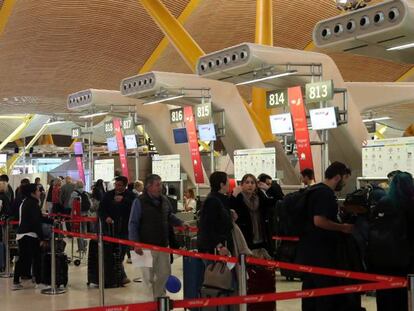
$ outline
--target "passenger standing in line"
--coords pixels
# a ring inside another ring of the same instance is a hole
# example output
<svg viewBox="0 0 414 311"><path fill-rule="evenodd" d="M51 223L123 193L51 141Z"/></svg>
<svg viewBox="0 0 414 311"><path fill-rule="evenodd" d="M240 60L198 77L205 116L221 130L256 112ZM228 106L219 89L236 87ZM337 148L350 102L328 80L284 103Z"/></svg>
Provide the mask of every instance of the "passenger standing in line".
<svg viewBox="0 0 414 311"><path fill-rule="evenodd" d="M134 194L130 191L127 190L128 180L125 176L119 176L115 178L114 190L106 192L101 202L98 213L101 219L103 224L106 224L103 229L105 234L113 236L122 239L128 239L128 225L132 204L135 198ZM127 277L123 264L121 262L122 276L122 284L124 285L132 282ZM122 262L129 247L128 246L120 245L120 256Z"/></svg>
<svg viewBox="0 0 414 311"><path fill-rule="evenodd" d="M233 240L232 236L233 224L233 219L237 218L236 212L230 210L230 199L227 195L229 187L229 182L227 174L224 172L216 171L211 174L209 179L210 183L211 191L208 195L200 211L199 216L197 243L199 252L214 254L217 249L220 255L227 255L233 251Z"/></svg>
<svg viewBox="0 0 414 311"><path fill-rule="evenodd" d="M10 209L10 204L11 206L7 192L8 190L7 183L3 181L0 181L0 219L4 217L4 216L8 216L8 213ZM0 227L0 241L3 241L3 229L1 224Z"/></svg>
<svg viewBox="0 0 414 311"><path fill-rule="evenodd" d="M55 178L53 188L51 194L52 209L52 213L63 213L63 207L61 203L60 202L60 195L62 186L62 182L60 178Z"/></svg>
<svg viewBox="0 0 414 311"><path fill-rule="evenodd" d="M275 205L278 200L282 200L284 196L283 192L280 186L277 182L272 180L271 176L268 175L264 173L263 173L258 176L257 181L258 179L258 189L269 198L274 200L273 202Z"/></svg>
<svg viewBox="0 0 414 311"><path fill-rule="evenodd" d="M270 253L272 250L272 239L269 219L271 212L271 206L269 203L270 200L261 192L257 192L257 181L255 176L251 174L245 174L241 180L241 185L235 188L233 192L233 199L231 200L231 204L238 216L236 222L243 234L248 246L251 250L255 249L264 248Z"/></svg>
<svg viewBox="0 0 414 311"><path fill-rule="evenodd" d="M393 174L388 194L379 201L377 205L373 208L371 221L375 223L377 218L380 225L379 230L380 236L370 234L368 242L368 264L370 272L387 275L391 275L405 277L409 274L414 272L414 189L413 176L409 173L400 171ZM400 311L404 311L408 309L408 302L407 289L403 288L398 289L380 290L377 291L376 299L378 311L387 311L391 310ZM385 239L389 243L380 243ZM375 241L376 237L381 239ZM390 249L394 247L397 249Z"/></svg>
<svg viewBox="0 0 414 311"><path fill-rule="evenodd" d="M169 225L182 226L183 222L172 213L171 206L167 197L162 194L162 184L161 177L155 174L151 174L145 180L144 186L145 188L144 193L134 200L129 221L129 239L133 241L165 247L169 247ZM143 278L146 284L152 286L153 298L165 296L166 292L165 287L167 280L171 273L170 255L167 253L151 251L153 263L152 268L143 268ZM139 255L143 255L143 249L135 247L134 251Z"/></svg>
<svg viewBox="0 0 414 311"><path fill-rule="evenodd" d="M71 200L70 202L71 195L75 188L75 186L70 176L65 177L65 183L61 188L59 200L60 200L60 204L62 205L64 213L70 215L72 207L70 206Z"/></svg>
<svg viewBox="0 0 414 311"><path fill-rule="evenodd" d="M41 201L40 205L42 209L43 208L44 200L45 202L46 194L45 189L41 183L41 181L40 177L36 177L35 180L35 184L38 185L39 189L41 192Z"/></svg>
<svg viewBox="0 0 414 311"><path fill-rule="evenodd" d="M303 186L308 187L313 185L317 182L315 182L315 177L313 169L307 168L306 168L300 172L301 178L301 182L305 185Z"/></svg>
<svg viewBox="0 0 414 311"><path fill-rule="evenodd" d="M9 179L8 175L4 174L0 176L0 181L3 181L7 183L7 190L6 195L7 195L10 202L13 203L13 202L15 198L14 194L14 190L13 189L9 183Z"/></svg>
<svg viewBox="0 0 414 311"><path fill-rule="evenodd" d="M17 189L16 187L15 195L15 199L11 205L11 206L10 210L8 214L10 218L10 219L17 220L19 219L19 208L25 197L22 190L25 186L30 184L30 180L26 178L24 178L20 181L20 185Z"/></svg>
<svg viewBox="0 0 414 311"><path fill-rule="evenodd" d="M297 262L301 264L329 268L338 268L337 248L341 233L351 234L353 230L353 225L349 224L342 224L338 223L338 206L335 191L340 191L345 185L345 175L349 172L346 166L342 163L338 162L334 162L325 170L325 181L314 186L315 190L309 194L307 199L306 210L308 217L307 224L304 230L304 234L300 238L297 251ZM344 310L344 295L334 295L314 298L310 298L302 299L302 311L323 311ZM336 286L340 285L341 280L336 278L307 273L304 272L302 288L304 290Z"/></svg>
<svg viewBox="0 0 414 311"><path fill-rule="evenodd" d="M42 215L40 207L40 198L41 192L36 184L31 184L22 186L21 191L26 198L20 208L20 216L19 225L17 230L16 239L18 243L19 253L19 258L15 267L13 284L12 289L15 290L23 289L24 287L20 282L20 277L26 275L28 271L31 271L30 267L32 267L33 274L36 284L40 284L41 280L40 269L41 247L43 242L42 221Z"/></svg>
<svg viewBox="0 0 414 311"><path fill-rule="evenodd" d="M187 189L187 190L184 194L184 210L187 212L191 212L196 213L197 202L195 196L194 190L190 188L191 189Z"/></svg>
<svg viewBox="0 0 414 311"><path fill-rule="evenodd" d="M52 195L54 183L56 179L51 179L49 183L49 186L46 197L46 208L48 213L52 213L53 204L52 199Z"/></svg>

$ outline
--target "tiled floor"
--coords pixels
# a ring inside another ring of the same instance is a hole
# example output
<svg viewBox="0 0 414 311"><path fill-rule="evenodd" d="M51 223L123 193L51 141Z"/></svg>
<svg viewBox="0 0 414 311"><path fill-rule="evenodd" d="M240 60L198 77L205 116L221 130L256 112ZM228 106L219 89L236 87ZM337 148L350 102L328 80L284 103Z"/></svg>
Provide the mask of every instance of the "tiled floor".
<svg viewBox="0 0 414 311"><path fill-rule="evenodd" d="M0 310L24 311L51 310L62 310L86 307L99 305L99 291L95 288L89 288L86 284L87 267L84 261L78 268L70 264L69 277L69 285L66 293L61 295L51 296L40 294L40 291L36 289L28 289L17 291L10 291L12 279L0 279ZM123 304L142 302L149 300L149 293L142 283L131 283L124 288L110 289L105 290L105 299L106 305ZM283 277L278 277L277 282L277 291L300 290L301 282L286 282ZM287 311L300 310L300 300L290 300L288 301L279 301L277 307L277 311ZM174 263L173 268L173 274L182 279L182 262L181 258L177 258ZM376 310L375 299L364 296L363 301L364 306L370 311ZM134 278L140 275L139 269L129 264L125 264L129 278ZM182 292L169 296L174 299L182 299Z"/></svg>

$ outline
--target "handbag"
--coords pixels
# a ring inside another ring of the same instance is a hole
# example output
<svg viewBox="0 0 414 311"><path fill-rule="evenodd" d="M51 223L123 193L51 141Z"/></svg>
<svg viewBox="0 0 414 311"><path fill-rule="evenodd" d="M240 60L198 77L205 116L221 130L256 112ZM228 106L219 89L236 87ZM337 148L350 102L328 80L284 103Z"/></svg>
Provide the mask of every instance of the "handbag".
<svg viewBox="0 0 414 311"><path fill-rule="evenodd" d="M203 286L211 288L215 288L224 290L228 290L232 291L233 290L232 286L232 282L233 278L231 270L227 266L226 262L216 262L209 264L206 268L204 275L204 279Z"/></svg>

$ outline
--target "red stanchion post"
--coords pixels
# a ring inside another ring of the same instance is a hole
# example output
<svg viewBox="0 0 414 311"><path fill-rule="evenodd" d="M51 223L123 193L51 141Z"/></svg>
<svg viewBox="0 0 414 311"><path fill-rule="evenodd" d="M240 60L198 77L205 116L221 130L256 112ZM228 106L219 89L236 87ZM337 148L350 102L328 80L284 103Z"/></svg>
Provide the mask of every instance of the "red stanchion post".
<svg viewBox="0 0 414 311"><path fill-rule="evenodd" d="M170 298L168 297L158 297L157 300L157 310L160 311L170 311L171 309Z"/></svg>
<svg viewBox="0 0 414 311"><path fill-rule="evenodd" d="M407 280L408 298L408 311L414 311L414 274L410 274L407 276Z"/></svg>
<svg viewBox="0 0 414 311"><path fill-rule="evenodd" d="M240 254L239 259L240 268L239 271L239 296L246 296L247 294L247 276L246 259L246 255L244 254ZM240 304L239 309L241 311L247 311L247 304Z"/></svg>
<svg viewBox="0 0 414 311"><path fill-rule="evenodd" d="M13 277L13 273L11 272L10 261L10 253L9 234L10 224L8 219L6 219L4 223L3 230L3 242L5 246L5 271L4 273L0 275L1 278L9 278Z"/></svg>

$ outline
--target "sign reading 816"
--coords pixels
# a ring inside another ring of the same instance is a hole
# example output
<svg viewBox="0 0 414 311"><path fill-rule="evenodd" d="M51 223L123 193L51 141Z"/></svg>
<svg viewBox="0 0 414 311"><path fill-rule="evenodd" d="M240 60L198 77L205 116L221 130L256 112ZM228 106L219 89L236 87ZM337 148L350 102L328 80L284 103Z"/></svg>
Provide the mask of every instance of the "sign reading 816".
<svg viewBox="0 0 414 311"><path fill-rule="evenodd" d="M183 110L182 108L176 108L178 109L174 109L170 110L170 123L180 123L184 121L184 117Z"/></svg>

